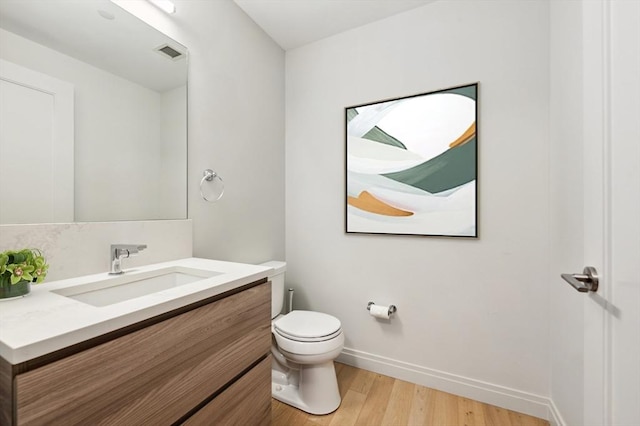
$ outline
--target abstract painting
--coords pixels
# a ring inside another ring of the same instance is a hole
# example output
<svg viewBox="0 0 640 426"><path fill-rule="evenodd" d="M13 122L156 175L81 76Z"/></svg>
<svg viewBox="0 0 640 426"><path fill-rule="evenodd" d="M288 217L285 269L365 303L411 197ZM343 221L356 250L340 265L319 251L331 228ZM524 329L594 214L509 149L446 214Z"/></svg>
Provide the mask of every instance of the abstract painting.
<svg viewBox="0 0 640 426"><path fill-rule="evenodd" d="M346 120L346 233L354 233L471 237L477 237L477 146L478 84L474 83L428 93L345 108Z"/></svg>

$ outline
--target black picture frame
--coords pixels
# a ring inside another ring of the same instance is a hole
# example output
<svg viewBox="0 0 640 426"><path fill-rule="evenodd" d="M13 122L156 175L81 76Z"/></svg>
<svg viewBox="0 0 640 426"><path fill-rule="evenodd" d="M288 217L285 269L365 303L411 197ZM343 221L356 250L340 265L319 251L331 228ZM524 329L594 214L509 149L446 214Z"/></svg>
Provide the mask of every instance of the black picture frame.
<svg viewBox="0 0 640 426"><path fill-rule="evenodd" d="M417 94L345 107L345 233L353 234L409 235L443 237L478 238L478 122L479 82Z"/></svg>

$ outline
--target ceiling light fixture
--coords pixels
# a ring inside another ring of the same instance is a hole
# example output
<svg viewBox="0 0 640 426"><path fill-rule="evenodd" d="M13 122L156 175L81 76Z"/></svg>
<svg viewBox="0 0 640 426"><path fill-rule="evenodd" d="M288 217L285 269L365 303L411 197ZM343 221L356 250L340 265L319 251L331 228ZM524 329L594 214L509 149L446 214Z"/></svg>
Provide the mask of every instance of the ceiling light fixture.
<svg viewBox="0 0 640 426"><path fill-rule="evenodd" d="M151 3L165 12L171 14L175 13L176 9L176 8L172 1L168 0L147 0Z"/></svg>

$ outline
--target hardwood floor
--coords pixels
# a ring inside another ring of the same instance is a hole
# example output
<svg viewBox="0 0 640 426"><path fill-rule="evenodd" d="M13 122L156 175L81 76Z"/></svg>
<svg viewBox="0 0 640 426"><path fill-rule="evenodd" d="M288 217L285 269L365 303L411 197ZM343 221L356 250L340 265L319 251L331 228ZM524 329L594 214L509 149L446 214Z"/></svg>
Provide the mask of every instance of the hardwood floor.
<svg viewBox="0 0 640 426"><path fill-rule="evenodd" d="M339 363L335 363L342 403L338 410L326 416L314 416L272 399L272 426L350 426L354 425L373 426L383 425L394 426L522 426L549 426L547 421L421 386Z"/></svg>

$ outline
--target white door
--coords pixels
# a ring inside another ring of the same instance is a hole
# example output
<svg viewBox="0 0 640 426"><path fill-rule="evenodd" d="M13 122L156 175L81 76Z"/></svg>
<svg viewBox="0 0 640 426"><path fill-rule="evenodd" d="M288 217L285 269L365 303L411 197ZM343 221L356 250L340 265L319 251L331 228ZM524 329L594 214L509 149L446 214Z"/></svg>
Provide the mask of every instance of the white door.
<svg viewBox="0 0 640 426"><path fill-rule="evenodd" d="M584 2L584 88L585 158L584 193L585 207L584 252L585 264L595 266L601 275L600 286L596 293L588 293L584 301L584 420L587 425L612 425L629 426L640 425L640 0L601 0Z"/></svg>
<svg viewBox="0 0 640 426"><path fill-rule="evenodd" d="M74 196L74 154L73 85L3 60L0 61L0 224L73 222Z"/></svg>

